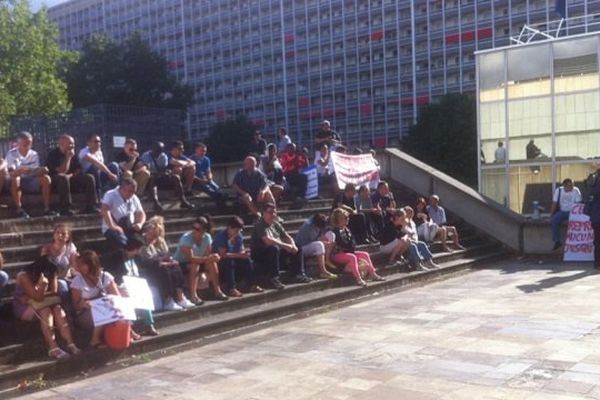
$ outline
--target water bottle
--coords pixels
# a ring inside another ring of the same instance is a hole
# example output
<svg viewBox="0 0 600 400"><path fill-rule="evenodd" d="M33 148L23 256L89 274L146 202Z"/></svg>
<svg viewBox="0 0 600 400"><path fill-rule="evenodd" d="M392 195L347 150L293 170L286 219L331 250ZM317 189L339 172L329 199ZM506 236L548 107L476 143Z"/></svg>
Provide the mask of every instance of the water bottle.
<svg viewBox="0 0 600 400"><path fill-rule="evenodd" d="M532 219L537 220L541 219L540 210L539 202L537 201L532 201L533 209Z"/></svg>

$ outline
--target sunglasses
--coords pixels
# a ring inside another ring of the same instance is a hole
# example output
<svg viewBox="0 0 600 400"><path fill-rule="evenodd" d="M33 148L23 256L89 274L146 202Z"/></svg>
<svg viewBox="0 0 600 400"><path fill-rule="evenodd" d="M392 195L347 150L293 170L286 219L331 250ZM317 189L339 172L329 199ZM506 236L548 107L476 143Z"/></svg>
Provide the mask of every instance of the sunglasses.
<svg viewBox="0 0 600 400"><path fill-rule="evenodd" d="M193 230L201 232L199 231L203 231L203 229L201 227L193 226Z"/></svg>

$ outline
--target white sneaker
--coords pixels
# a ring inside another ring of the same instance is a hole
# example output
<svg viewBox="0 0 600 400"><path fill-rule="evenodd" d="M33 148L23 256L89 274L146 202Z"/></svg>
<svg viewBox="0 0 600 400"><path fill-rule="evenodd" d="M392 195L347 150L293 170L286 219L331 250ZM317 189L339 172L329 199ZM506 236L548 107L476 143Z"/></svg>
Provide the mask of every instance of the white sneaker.
<svg viewBox="0 0 600 400"><path fill-rule="evenodd" d="M166 311L182 311L183 309L184 308L173 301L175 300L171 299L164 305L163 309Z"/></svg>
<svg viewBox="0 0 600 400"><path fill-rule="evenodd" d="M178 306L179 306L183 309L187 309L195 307L195 304L189 300L184 296L181 301L177 302Z"/></svg>
<svg viewBox="0 0 600 400"><path fill-rule="evenodd" d="M423 271L427 271L431 269L423 263L425 262L420 262L419 265L418 270Z"/></svg>

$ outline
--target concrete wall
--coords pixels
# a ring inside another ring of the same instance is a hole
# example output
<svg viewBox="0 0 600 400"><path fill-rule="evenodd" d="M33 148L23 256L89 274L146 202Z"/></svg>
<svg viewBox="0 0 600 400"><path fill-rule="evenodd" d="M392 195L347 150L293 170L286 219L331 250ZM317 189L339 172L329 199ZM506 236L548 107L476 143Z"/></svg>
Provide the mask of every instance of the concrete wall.
<svg viewBox="0 0 600 400"><path fill-rule="evenodd" d="M442 205L451 212L459 216L468 223L512 249L519 252L531 254L539 254L548 253L552 247L549 220L532 221L504 207L457 180L443 173L397 149L386 149L384 153L377 155L381 165L381 173L382 177L409 187L418 193L426 196L434 193L440 196Z"/></svg>

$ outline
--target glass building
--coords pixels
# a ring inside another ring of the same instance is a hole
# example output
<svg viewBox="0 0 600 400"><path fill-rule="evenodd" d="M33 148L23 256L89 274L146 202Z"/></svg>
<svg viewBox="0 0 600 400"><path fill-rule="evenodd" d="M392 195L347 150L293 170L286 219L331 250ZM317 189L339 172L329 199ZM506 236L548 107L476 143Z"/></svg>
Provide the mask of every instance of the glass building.
<svg viewBox="0 0 600 400"><path fill-rule="evenodd" d="M523 44L476 53L478 94L478 129L481 153L479 169L479 186L482 193L517 212L527 214L532 213L532 202L537 201L549 211L553 190L564 178L572 178L582 190L582 182L595 168L591 160L600 156L600 89L599 58L600 35L591 33Z"/></svg>
<svg viewBox="0 0 600 400"><path fill-rule="evenodd" d="M506 46L525 24L548 24L560 18L554 10L556 0L161 0L71 0L48 9L48 15L60 30L59 44L65 49L78 49L91 35L103 33L119 41L138 31L153 48L165 56L175 77L194 86L194 103L189 109L187 127L192 138L203 138L215 122L243 114L262 127L265 134L272 138L278 126L286 126L296 142L306 145L312 142L312 136L323 119L331 120L333 126L349 144L395 145L417 118L419 108L448 93L476 92L474 51ZM600 10L600 0L567 1L565 16L585 19L577 31L567 27L567 34L583 33L598 28L593 24Z"/></svg>

